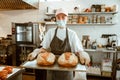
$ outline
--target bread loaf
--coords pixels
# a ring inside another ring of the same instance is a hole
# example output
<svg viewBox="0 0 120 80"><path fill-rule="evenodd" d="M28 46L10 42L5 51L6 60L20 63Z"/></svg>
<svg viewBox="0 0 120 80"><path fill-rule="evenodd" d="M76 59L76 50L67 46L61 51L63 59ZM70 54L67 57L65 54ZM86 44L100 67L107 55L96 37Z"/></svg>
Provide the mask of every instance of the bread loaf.
<svg viewBox="0 0 120 80"><path fill-rule="evenodd" d="M7 66L2 70L7 70L9 75L11 73L13 72L13 67L11 66Z"/></svg>
<svg viewBox="0 0 120 80"><path fill-rule="evenodd" d="M0 80L6 80L9 73L10 74L11 74L13 70L13 67L11 66L7 66L3 68L1 72L0 70Z"/></svg>
<svg viewBox="0 0 120 80"><path fill-rule="evenodd" d="M66 67L72 67L76 66L78 62L78 58L75 54L70 52L65 52L67 53L63 53L63 54L59 56L58 60L58 64L61 66Z"/></svg>
<svg viewBox="0 0 120 80"><path fill-rule="evenodd" d="M37 64L39 65L46 66L54 64L55 60L55 55L53 53L49 52L43 52L45 53L40 53L37 58Z"/></svg>
<svg viewBox="0 0 120 80"><path fill-rule="evenodd" d="M3 70L1 71L0 72L0 80L6 80L7 79L8 71L7 70Z"/></svg>

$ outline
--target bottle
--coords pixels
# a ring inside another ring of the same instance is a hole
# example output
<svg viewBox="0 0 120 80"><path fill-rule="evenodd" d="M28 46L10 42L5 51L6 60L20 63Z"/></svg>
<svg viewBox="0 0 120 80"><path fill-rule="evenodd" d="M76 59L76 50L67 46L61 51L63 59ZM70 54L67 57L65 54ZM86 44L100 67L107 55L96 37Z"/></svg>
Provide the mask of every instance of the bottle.
<svg viewBox="0 0 120 80"><path fill-rule="evenodd" d="M46 12L49 13L49 8L48 6Z"/></svg>
<svg viewBox="0 0 120 80"><path fill-rule="evenodd" d="M100 23L105 23L105 16L100 16Z"/></svg>
<svg viewBox="0 0 120 80"><path fill-rule="evenodd" d="M105 4L102 4L101 7L101 12L105 12Z"/></svg>
<svg viewBox="0 0 120 80"><path fill-rule="evenodd" d="M96 23L100 23L100 18L97 14L96 19Z"/></svg>

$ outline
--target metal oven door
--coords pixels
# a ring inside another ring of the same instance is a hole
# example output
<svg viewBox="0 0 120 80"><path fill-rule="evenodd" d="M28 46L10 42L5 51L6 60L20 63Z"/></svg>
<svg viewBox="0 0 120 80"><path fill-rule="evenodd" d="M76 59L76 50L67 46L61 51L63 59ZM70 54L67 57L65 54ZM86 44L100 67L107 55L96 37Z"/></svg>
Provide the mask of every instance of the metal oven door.
<svg viewBox="0 0 120 80"><path fill-rule="evenodd" d="M16 43L19 44L32 44L33 42L33 25L31 24L16 24Z"/></svg>

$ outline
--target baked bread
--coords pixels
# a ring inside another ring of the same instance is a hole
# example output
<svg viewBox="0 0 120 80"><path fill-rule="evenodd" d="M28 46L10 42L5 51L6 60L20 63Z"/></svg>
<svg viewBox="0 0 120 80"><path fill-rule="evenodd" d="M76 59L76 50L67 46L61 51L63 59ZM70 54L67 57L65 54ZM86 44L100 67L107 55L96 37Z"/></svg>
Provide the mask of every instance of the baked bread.
<svg viewBox="0 0 120 80"><path fill-rule="evenodd" d="M41 53L37 56L37 64L39 65L46 66L54 64L55 60L55 55L53 53L49 52L45 51L47 52Z"/></svg>
<svg viewBox="0 0 120 80"><path fill-rule="evenodd" d="M72 67L76 66L78 62L78 58L75 54L70 52L65 52L67 53L63 53L63 54L59 56L58 60L58 64L61 66L66 67Z"/></svg>
<svg viewBox="0 0 120 80"><path fill-rule="evenodd" d="M6 80L7 79L8 71L7 70L3 70L1 71L0 72L0 80Z"/></svg>
<svg viewBox="0 0 120 80"><path fill-rule="evenodd" d="M11 66L7 66L3 68L1 72L0 70L0 80L6 80L8 74L11 74L13 71L13 67Z"/></svg>
<svg viewBox="0 0 120 80"><path fill-rule="evenodd" d="M7 66L2 70L7 70L9 75L11 73L13 72L13 67L11 66Z"/></svg>

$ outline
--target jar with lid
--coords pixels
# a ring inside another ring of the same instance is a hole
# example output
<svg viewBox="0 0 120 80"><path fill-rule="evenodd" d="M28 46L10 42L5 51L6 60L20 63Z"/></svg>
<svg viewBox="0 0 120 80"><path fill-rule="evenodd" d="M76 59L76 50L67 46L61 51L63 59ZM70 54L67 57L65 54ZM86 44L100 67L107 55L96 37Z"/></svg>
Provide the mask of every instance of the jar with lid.
<svg viewBox="0 0 120 80"><path fill-rule="evenodd" d="M82 20L86 23L88 23L88 16L84 16L84 20Z"/></svg>
<svg viewBox="0 0 120 80"><path fill-rule="evenodd" d="M100 23L105 23L105 16L100 16Z"/></svg>
<svg viewBox="0 0 120 80"><path fill-rule="evenodd" d="M97 15L96 18L96 23L100 23L100 16Z"/></svg>
<svg viewBox="0 0 120 80"><path fill-rule="evenodd" d="M116 5L114 5L110 8L112 8L112 12L115 12L116 10Z"/></svg>
<svg viewBox="0 0 120 80"><path fill-rule="evenodd" d="M91 7L91 11L94 12L95 12L95 5L92 5Z"/></svg>
<svg viewBox="0 0 120 80"><path fill-rule="evenodd" d="M105 12L105 4L102 4L101 7L101 12Z"/></svg>
<svg viewBox="0 0 120 80"><path fill-rule="evenodd" d="M96 5L95 8L95 12L101 12L101 5Z"/></svg>
<svg viewBox="0 0 120 80"><path fill-rule="evenodd" d="M92 18L92 23L96 23L96 15L93 15Z"/></svg>

